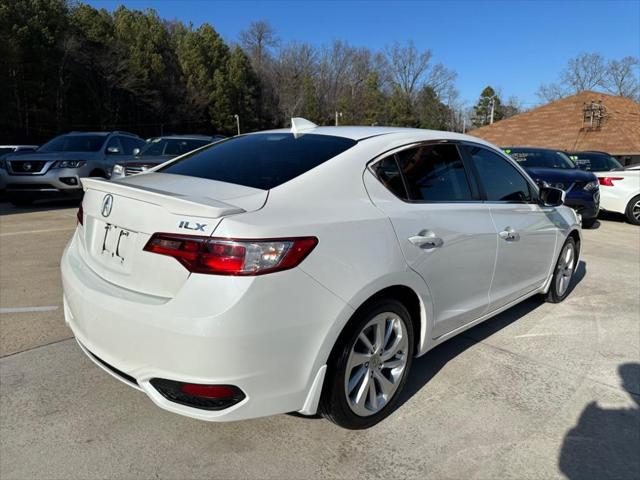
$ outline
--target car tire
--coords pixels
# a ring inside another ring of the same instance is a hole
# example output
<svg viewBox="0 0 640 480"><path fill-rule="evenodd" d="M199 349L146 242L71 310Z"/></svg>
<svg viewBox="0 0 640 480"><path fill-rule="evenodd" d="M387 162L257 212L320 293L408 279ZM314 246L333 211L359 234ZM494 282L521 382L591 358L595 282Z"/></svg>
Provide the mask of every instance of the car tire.
<svg viewBox="0 0 640 480"><path fill-rule="evenodd" d="M399 301L389 298L383 298L372 302L354 315L336 343L329 360L319 410L322 415L343 428L352 429L363 429L371 427L386 418L394 409L407 378L412 362L414 351L414 333L412 319L406 307ZM367 337L368 345L363 341L362 336ZM378 329L379 324L383 330Z"/></svg>
<svg viewBox="0 0 640 480"><path fill-rule="evenodd" d="M628 222L634 225L640 225L640 194L631 199L627 206L625 210L625 216Z"/></svg>
<svg viewBox="0 0 640 480"><path fill-rule="evenodd" d="M549 290L545 296L545 300L550 303L558 303L563 301L569 293L571 281L577 267L578 251L576 243L574 239L569 237L563 246L555 267Z"/></svg>
<svg viewBox="0 0 640 480"><path fill-rule="evenodd" d="M597 220L596 218L591 218L587 219L583 219L582 223L582 227L585 228L589 228L589 229L593 227Z"/></svg>

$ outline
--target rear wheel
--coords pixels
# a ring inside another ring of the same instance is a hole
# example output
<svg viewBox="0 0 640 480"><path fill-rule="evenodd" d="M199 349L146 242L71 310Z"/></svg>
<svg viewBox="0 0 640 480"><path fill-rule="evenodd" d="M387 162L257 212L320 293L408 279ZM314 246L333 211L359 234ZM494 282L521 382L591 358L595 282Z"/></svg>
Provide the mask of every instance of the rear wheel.
<svg viewBox="0 0 640 480"><path fill-rule="evenodd" d="M640 194L631 199L626 208L625 215L627 220L631 223L635 225L640 225Z"/></svg>
<svg viewBox="0 0 640 480"><path fill-rule="evenodd" d="M591 218L589 219L583 219L582 223L582 227L587 228L592 228L594 225L596 221L596 218Z"/></svg>
<svg viewBox="0 0 640 480"><path fill-rule="evenodd" d="M374 302L354 317L334 348L321 401L320 410L324 416L340 426L350 429L362 429L371 427L385 418L391 413L405 383L412 361L414 345L412 320L408 311L403 304L393 299L381 299Z"/></svg>
<svg viewBox="0 0 640 480"><path fill-rule="evenodd" d="M547 302L554 303L558 303L564 300L568 294L571 281L576 268L577 256L577 248L574 239L570 237L565 243L559 256L554 272L549 290L545 298Z"/></svg>

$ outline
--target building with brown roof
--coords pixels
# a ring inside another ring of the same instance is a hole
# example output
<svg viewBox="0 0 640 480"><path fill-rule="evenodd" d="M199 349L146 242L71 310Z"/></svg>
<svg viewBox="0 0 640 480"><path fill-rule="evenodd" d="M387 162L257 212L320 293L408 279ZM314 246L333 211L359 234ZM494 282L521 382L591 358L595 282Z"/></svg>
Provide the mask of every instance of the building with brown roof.
<svg viewBox="0 0 640 480"><path fill-rule="evenodd" d="M591 91L586 91L558 100L486 126L467 132L502 147L515 146L549 148L570 151L579 151L592 150L608 152L626 165L640 163L640 104L627 98Z"/></svg>

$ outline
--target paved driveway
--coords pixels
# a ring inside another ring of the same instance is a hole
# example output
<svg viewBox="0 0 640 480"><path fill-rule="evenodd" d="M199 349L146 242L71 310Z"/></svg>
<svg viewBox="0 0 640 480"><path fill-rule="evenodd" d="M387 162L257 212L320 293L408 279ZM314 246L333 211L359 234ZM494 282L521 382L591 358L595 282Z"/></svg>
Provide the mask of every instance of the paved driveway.
<svg viewBox="0 0 640 480"><path fill-rule="evenodd" d="M404 478L640 478L640 229L613 218L586 232L582 260L571 297L558 306L532 299L442 345L415 362L403 403L390 418L368 431L345 431L324 420L283 415L243 422L212 424L181 417L159 410L145 396L105 374L81 353L63 322L58 264L61 252L75 225L75 206L57 203L47 209L21 210L0 203L0 453L0 476L3 480L35 478L83 479L88 478Z"/></svg>

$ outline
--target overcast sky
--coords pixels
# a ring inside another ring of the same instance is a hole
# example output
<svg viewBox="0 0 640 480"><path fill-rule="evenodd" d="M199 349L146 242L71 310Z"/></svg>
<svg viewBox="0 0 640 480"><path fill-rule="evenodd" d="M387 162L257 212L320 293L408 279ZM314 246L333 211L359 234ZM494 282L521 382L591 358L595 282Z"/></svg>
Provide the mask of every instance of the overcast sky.
<svg viewBox="0 0 640 480"><path fill-rule="evenodd" d="M501 89L503 97L518 96L528 108L539 101L534 93L540 84L554 81L567 60L581 52L599 52L607 58L619 58L630 55L640 56L640 0L602 1L434 1L266 1L150 0L89 0L89 4L111 10L122 4L135 9L154 8L164 19L178 19L198 25L207 21L229 42L237 42L239 33L253 20L267 20L276 30L282 41L294 40L319 45L335 39L344 40L355 46L364 46L378 50L395 41L404 42L412 39L418 48L431 49L436 62L441 62L458 73L457 86L463 99L472 105L486 84Z"/></svg>

